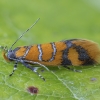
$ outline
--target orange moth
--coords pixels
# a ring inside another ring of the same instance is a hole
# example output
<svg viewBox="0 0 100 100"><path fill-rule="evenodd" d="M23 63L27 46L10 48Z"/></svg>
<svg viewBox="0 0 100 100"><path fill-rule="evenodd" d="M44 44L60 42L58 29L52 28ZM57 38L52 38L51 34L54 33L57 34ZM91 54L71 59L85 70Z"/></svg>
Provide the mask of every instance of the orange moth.
<svg viewBox="0 0 100 100"><path fill-rule="evenodd" d="M18 62L22 63L24 66L30 69L37 74L44 80L46 79L40 75L37 71L37 69L32 66L32 64L36 64L41 66L49 70L46 66L57 66L61 65L69 69L68 65L78 66L85 65L89 65L98 64L100 59L100 49L97 43L94 42L89 40L83 39L71 39L57 42L53 42L44 44L33 45L27 46L16 47L13 51L12 48L20 38L36 24L39 19L37 19L35 23L20 36L13 44L10 48L6 50L6 48L2 46L0 47L4 49L3 56L5 60L9 61L13 61L15 62L13 72L9 75L12 76L17 67Z"/></svg>

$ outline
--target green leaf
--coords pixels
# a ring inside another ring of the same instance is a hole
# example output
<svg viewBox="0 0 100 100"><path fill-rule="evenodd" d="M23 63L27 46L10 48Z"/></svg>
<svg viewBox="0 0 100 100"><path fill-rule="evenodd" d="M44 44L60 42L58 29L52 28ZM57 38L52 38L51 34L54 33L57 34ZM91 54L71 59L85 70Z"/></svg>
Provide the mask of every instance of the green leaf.
<svg viewBox="0 0 100 100"><path fill-rule="evenodd" d="M14 47L14 48L19 46L51 42L55 41L60 41L65 39L76 38L83 38L90 39L99 43L100 43L100 11L99 7L95 6L95 4L99 5L98 4L97 0L88 0L88 2L85 0L50 0L44 0L40 1L40 0L35 1L29 0L28 1L22 0L16 0L18 1L10 0L4 0L0 1L0 45L10 47L19 36L30 26L35 22L37 18L41 19L32 29L21 38ZM100 98L100 75L99 77L100 69L100 65L96 66L97 65L91 66L84 66L74 67L74 68L83 71L81 72L77 72L71 71L67 69L62 66L48 67L51 70L49 71L41 67L37 70L46 80L47 81L43 81L40 77L30 70L26 68L21 64L18 64L18 68L15 72L10 78L9 74L12 72L14 64L13 62L6 62L2 56L2 50L0 50L0 100L99 100ZM35 94L30 93L27 89L32 86L38 88L38 92L39 93ZM69 66L72 67L74 66Z"/></svg>

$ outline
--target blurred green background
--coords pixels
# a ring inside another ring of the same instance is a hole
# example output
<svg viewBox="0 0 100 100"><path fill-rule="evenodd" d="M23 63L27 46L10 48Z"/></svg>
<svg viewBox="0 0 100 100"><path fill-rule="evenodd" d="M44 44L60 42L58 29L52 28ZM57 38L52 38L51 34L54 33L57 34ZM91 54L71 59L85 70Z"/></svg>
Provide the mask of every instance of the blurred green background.
<svg viewBox="0 0 100 100"><path fill-rule="evenodd" d="M39 22L26 34L24 36L15 46L15 47L19 46L26 45L51 42L74 38L83 38L92 40L99 43L100 45L100 1L98 0L0 0L0 45L6 46L6 44L9 48L19 36L36 21L37 18L40 18ZM33 100L33 98L36 100L74 100L78 99L79 100L99 100L100 90L99 92L100 87L99 85L100 81L100 77L99 79L98 77L99 81L95 86L99 86L98 87L98 91L97 88L93 88L95 85L88 86L90 90L91 91L84 92L87 90L83 89L88 85L86 84L81 85L84 87L79 89L80 85L81 82L82 84L83 78L81 81L81 78L85 77L85 79L86 79L90 78L95 77L93 72L99 73L100 72L98 67L88 71L89 74L85 73L81 74L83 76L80 76L80 81L78 80L79 84L76 81L75 86L71 87L70 85L71 81L69 81L69 80L73 80L75 82L77 76L77 78L78 78L80 74L73 74L73 72L67 72L69 76L70 77L67 78L65 77L66 73L63 68L60 70L58 74L51 73L48 77L56 77L57 74L57 81L60 84L59 82L64 83L63 85L67 85L68 89L66 93L66 90L61 90L66 88L61 86L60 90L57 88L55 88L55 93L52 93L54 86L59 87L59 85L56 86L56 81L48 80L50 81L41 85L39 84L42 83L41 79L36 80L32 82L34 86L35 85L39 87L41 91L38 96L28 96L30 95L26 93L25 94L24 89L26 86L24 82L21 84L22 83L17 84L16 80L12 80L7 77L8 74L12 71L13 65L5 62L1 54L0 59L0 65L1 69L0 73L0 87L2 94L0 95L0 99L5 100L18 100L18 99L22 100L26 100L30 98L30 100ZM19 66L18 71L19 73L23 73L19 70L23 70L23 66L21 69ZM93 92L92 87L95 91L97 90L97 93L93 95L92 90ZM49 88L47 92L42 92L45 91L44 87L45 88ZM17 77L15 74L16 79L19 77L17 72L16 70ZM47 72L43 74L45 75L43 76L47 76ZM36 74L32 75L37 78ZM21 91L17 91L20 87ZM23 77L20 79L25 80L26 78L24 79ZM28 79L29 82L27 86L31 83ZM27 72L31 77L32 73L30 74ZM89 83L85 80L83 81L87 83ZM49 95L49 90L51 90L51 92ZM51 85L52 89L48 86ZM28 69L24 69L25 72ZM67 84L67 80L70 82L68 83ZM11 83L11 82L15 82L16 83ZM92 94L92 97L89 96ZM69 90L71 93L68 92ZM58 78L59 75L60 78ZM65 94L63 94L64 91ZM61 72L62 71L63 75ZM51 75L53 74L54 76ZM61 77L60 74L62 75ZM72 76L71 78L70 75ZM62 97L60 96L63 95Z"/></svg>
<svg viewBox="0 0 100 100"><path fill-rule="evenodd" d="M10 0L1 0L0 3L0 40L4 42L5 41L9 41L9 45L13 44L12 43L12 41L10 42L9 40L12 36L12 40L15 41L16 38L30 26L32 25L37 18L40 18L40 20L35 27L28 32L18 43L21 45L25 45L37 43L42 43L54 41L58 41L66 39L75 38L84 38L93 40L97 42L99 42L100 26L100 8L98 4L100 1L96 0L61 0L63 1L57 0L49 0L51 1L45 0L41 0L43 1L37 0L31 0L27 1L23 0L18 1ZM21 43L23 40L23 44ZM27 40L26 38L27 36Z"/></svg>

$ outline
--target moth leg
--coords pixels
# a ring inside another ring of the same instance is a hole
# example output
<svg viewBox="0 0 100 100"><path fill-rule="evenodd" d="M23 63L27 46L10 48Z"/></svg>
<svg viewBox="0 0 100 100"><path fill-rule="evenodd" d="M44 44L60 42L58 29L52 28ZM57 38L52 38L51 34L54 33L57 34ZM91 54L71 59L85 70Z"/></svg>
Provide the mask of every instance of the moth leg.
<svg viewBox="0 0 100 100"><path fill-rule="evenodd" d="M37 72L37 68L32 67L30 64L26 63L23 61L21 61L24 66L30 69L34 72L41 78L45 81L45 78Z"/></svg>
<svg viewBox="0 0 100 100"><path fill-rule="evenodd" d="M16 61L14 65L14 66L12 73L8 76L12 76L17 68L18 61Z"/></svg>
<svg viewBox="0 0 100 100"><path fill-rule="evenodd" d="M75 72L83 72L81 70L77 70L73 68L71 68L68 66L64 65L63 67L69 69L67 70L71 70Z"/></svg>
<svg viewBox="0 0 100 100"><path fill-rule="evenodd" d="M46 66L38 62L31 61L25 60L23 61L27 63L35 64L39 65L43 67L47 70L50 71Z"/></svg>

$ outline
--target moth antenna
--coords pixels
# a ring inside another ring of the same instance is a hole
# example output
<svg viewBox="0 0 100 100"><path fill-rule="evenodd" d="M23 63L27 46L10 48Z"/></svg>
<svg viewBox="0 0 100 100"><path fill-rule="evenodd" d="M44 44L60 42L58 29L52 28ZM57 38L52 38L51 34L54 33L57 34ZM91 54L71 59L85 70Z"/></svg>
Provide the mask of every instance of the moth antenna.
<svg viewBox="0 0 100 100"><path fill-rule="evenodd" d="M29 31L39 20L41 18L39 18L31 25L33 26L31 26L24 32L22 34L12 45L9 50L13 49L12 48L17 42L22 36L23 38L23 35Z"/></svg>
<svg viewBox="0 0 100 100"><path fill-rule="evenodd" d="M8 47L6 46L0 46L0 50L1 48L4 52L8 52Z"/></svg>

